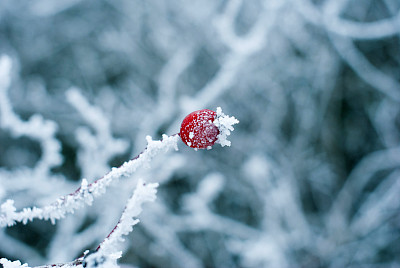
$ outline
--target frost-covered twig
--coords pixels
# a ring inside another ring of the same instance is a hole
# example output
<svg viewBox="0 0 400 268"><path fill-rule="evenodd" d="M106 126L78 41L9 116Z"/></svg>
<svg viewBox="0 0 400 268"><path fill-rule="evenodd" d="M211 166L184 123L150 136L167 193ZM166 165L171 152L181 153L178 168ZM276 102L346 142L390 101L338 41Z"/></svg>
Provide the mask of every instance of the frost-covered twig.
<svg viewBox="0 0 400 268"><path fill-rule="evenodd" d="M87 180L83 179L80 187L74 192L66 196L60 198L52 204L43 208L26 208L17 213L14 205L14 201L10 199L1 205L0 210L0 226L10 226L18 222L26 223L36 218L50 220L54 224L56 220L64 217L66 213L73 213L75 209L79 208L85 204L91 205L93 201L94 197L98 196L105 192L105 188L114 181L122 177L129 177L138 167L148 165L151 159L159 153L173 148L178 151L177 144L179 136L184 140L182 136L182 127L180 134L176 134L171 136L163 135L163 139L159 141L153 141L151 137L147 135L147 140L148 144L145 150L133 159L125 163L118 168L113 168L108 174L92 183L88 184ZM116 260L121 256L120 252L116 251L117 243L123 240L122 236L127 234L132 231L132 227L140 221L135 219L142 211L141 205L145 202L155 200L157 183L146 184L140 179L132 197L128 202L124 211L118 223L104 241L100 244L95 253L88 254L87 252L81 257L70 263L66 263L58 265L54 264L42 267L106 267L108 268L117 267ZM233 129L232 125L240 122L233 117L225 115L219 106L217 112L206 110L194 112L199 117L193 118L193 113L188 115L189 121L184 121L183 125L188 126L192 132L188 134L190 138L197 137L206 137L211 128L215 130L212 145L216 140L223 146L230 146L230 142L225 139ZM18 262L11 262L6 259L1 259L3 265L7 267L28 267ZM206 120L202 117L204 112L210 118ZM204 147L198 146L195 149Z"/></svg>
<svg viewBox="0 0 400 268"><path fill-rule="evenodd" d="M142 211L142 204L146 202L153 202L156 198L158 183L146 183L141 179L138 180L137 186L132 196L128 201L124 211L118 223L115 227L103 242L98 246L97 251L107 254L115 253L115 249L119 242L125 240L121 237L128 234L132 231L132 227L138 223L139 223L139 219L135 219Z"/></svg>
<svg viewBox="0 0 400 268"><path fill-rule="evenodd" d="M15 261L10 261L4 258L1 258L0 260L0 264L2 264L4 268L16 268L23 267L27 267L29 266L25 263L26 264L21 264L21 262L19 260Z"/></svg>
<svg viewBox="0 0 400 268"><path fill-rule="evenodd" d="M397 80L377 68L358 50L353 41L347 38L334 35L330 35L333 44L337 51L340 55L363 80L396 102L400 102L400 85Z"/></svg>
<svg viewBox="0 0 400 268"><path fill-rule="evenodd" d="M98 196L104 193L106 188L114 181L122 177L129 177L135 172L138 167L144 166L148 166L152 158L158 154L173 149L177 150L178 135L166 136L168 135L163 135L163 140L157 141L153 141L150 135L146 137L148 143L147 147L143 152L133 159L126 162L118 168L113 168L108 174L92 183L88 184L87 180L83 179L80 187L75 192L60 198L52 204L41 208L25 208L21 211L17 212L13 200L8 200L1 205L0 223L0 227L11 226L17 222L27 223L35 218L49 220L54 224L56 220L64 217L66 213L72 213L78 208L86 204L91 205L93 198Z"/></svg>
<svg viewBox="0 0 400 268"><path fill-rule="evenodd" d="M37 140L40 143L42 151L42 155L32 172L38 178L42 177L48 173L52 167L58 166L62 162L61 149L61 145L55 136L58 126L54 121L46 120L40 115L36 114L30 117L27 121L23 121L13 110L12 106L8 97L8 92L11 81L11 73L12 64L11 59L7 56L0 56L0 127L9 131L12 136L16 138L24 136Z"/></svg>
<svg viewBox="0 0 400 268"><path fill-rule="evenodd" d="M326 29L330 31L330 36L332 43L339 54L360 77L366 82L389 97L396 102L400 102L400 86L398 81L373 65L357 48L352 39L375 39L387 37L399 33L400 13L390 19L386 19L375 22L362 23L346 21L340 18L340 14L345 7L346 1L329 1L329 6L325 6L325 14L318 11L313 4L305 0L299 1L299 10L305 19L317 25L323 25Z"/></svg>
<svg viewBox="0 0 400 268"><path fill-rule="evenodd" d="M268 1L262 9L263 14L259 16L257 20L247 34L240 37L235 34L233 29L234 22L243 1L234 1L230 1L226 8L226 11L213 22L213 27L218 32L218 36L223 43L232 50L223 60L220 69L206 85L193 96L185 96L181 97L180 104L184 113L188 113L191 110L210 105L209 104L231 88L240 76L238 74L246 61L253 55L262 49L267 41L272 27L276 22L277 15L282 5L280 3L286 1Z"/></svg>
<svg viewBox="0 0 400 268"><path fill-rule="evenodd" d="M141 179L139 179L137 186L132 196L128 201L124 211L118 223L106 238L98 247L95 252L90 253L86 251L83 256L75 261L76 264L80 263L85 267L95 267L99 268L103 267L106 268L119 267L116 262L121 256L121 252L117 250L118 244L125 240L121 237L128 234L133 230L133 226L140 222L138 219L134 219L142 212L142 205L146 202L150 202L155 201L158 184L154 183L147 184Z"/></svg>
<svg viewBox="0 0 400 268"><path fill-rule="evenodd" d="M83 177L90 179L96 178L104 174L109 168L108 162L114 157L126 151L129 146L128 140L122 139L114 138L112 134L110 119L104 114L102 110L97 107L90 104L89 102L77 88L70 88L66 93L67 101L78 111L80 115L94 131L92 131L88 126L80 126L75 132L75 137L81 146L78 152L78 159L81 166Z"/></svg>
<svg viewBox="0 0 400 268"><path fill-rule="evenodd" d="M302 0L300 1L295 1L299 11L307 21L319 26L322 25L329 31L347 38L356 39L369 40L387 38L399 33L400 29L400 12L397 12L393 17L381 19L382 20L363 22L359 22L346 19L339 15L334 13L338 12L337 8L331 8L331 5L325 6L324 11L320 11L310 0ZM332 10L336 10L333 13Z"/></svg>

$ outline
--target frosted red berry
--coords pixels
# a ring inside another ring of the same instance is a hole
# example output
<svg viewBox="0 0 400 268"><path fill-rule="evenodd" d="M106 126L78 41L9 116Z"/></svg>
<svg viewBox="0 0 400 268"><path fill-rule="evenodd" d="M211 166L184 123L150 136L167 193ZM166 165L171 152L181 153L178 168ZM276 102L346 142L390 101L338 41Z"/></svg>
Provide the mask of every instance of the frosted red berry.
<svg viewBox="0 0 400 268"><path fill-rule="evenodd" d="M180 136L183 142L190 147L200 149L204 149L212 145L216 142L218 138L219 130L213 122L216 117L216 112L206 109L195 111L185 117L181 125L180 132Z"/></svg>

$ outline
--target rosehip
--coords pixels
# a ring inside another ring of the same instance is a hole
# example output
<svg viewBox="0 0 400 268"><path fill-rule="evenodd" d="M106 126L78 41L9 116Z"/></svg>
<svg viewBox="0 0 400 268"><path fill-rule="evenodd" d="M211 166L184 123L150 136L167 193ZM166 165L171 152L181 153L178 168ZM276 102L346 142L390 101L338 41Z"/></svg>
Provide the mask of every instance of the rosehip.
<svg viewBox="0 0 400 268"><path fill-rule="evenodd" d="M183 142L190 147L198 149L203 149L207 148L212 145L216 142L218 138L219 130L217 126L213 122L217 116L216 112L206 109L195 111L185 117L181 125L180 132L180 136Z"/></svg>

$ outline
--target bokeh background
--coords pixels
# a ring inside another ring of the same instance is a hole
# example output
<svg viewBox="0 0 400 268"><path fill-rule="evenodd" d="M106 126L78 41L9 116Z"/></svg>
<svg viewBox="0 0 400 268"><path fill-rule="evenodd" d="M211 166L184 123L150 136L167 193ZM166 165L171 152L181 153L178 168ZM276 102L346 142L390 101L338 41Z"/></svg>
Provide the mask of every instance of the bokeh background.
<svg viewBox="0 0 400 268"><path fill-rule="evenodd" d="M77 188L82 178L92 181L136 155L146 147L146 134L160 140L162 134L176 134L185 115L196 109L222 107L224 111L240 120L231 136L232 146L195 151L180 143L178 151L156 157L150 167L116 183L90 207L85 207L54 224L40 220L0 229L0 256L36 265L70 261L98 245L115 225L138 179L160 182L157 201L146 205L140 223L122 245L124 253L120 262L142 267L400 267L400 0L290 0L214 1L58 0L13 1L1 0L0 5L0 54L12 58L11 86L0 90L0 203L13 199L17 208L46 205Z"/></svg>

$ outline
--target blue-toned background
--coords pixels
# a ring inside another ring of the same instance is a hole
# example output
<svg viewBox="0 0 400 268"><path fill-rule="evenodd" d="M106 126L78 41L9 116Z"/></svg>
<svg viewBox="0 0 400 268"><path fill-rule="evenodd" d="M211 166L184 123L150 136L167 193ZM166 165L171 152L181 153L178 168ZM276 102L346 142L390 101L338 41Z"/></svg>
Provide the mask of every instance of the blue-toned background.
<svg viewBox="0 0 400 268"><path fill-rule="evenodd" d="M146 205L138 224L127 238L121 263L146 267L400 267L400 2L396 0L345 0L163 1L101 0L97 1L57 0L12 1L2 0L0 4L0 53L12 59L11 85L0 90L0 204L12 198L17 208L46 205L77 188L82 178L92 181L141 152L146 146L146 134L160 140L162 133L176 134L185 115L197 109L222 107L223 111L241 120L230 137L233 146L194 151L180 142L178 151L157 157L148 169L141 170L131 178L120 180L91 206L83 208L54 224L40 220L0 229L0 256L36 265L70 261L98 245L116 224L138 178L160 183L157 201ZM39 123L22 134L15 133L16 122L31 122L35 117Z"/></svg>

